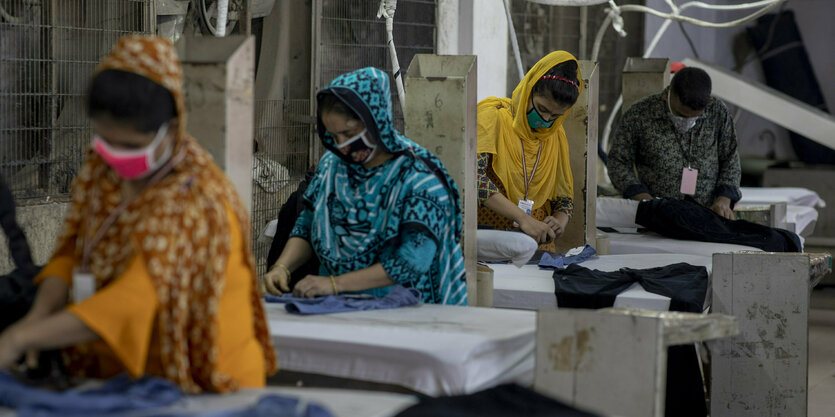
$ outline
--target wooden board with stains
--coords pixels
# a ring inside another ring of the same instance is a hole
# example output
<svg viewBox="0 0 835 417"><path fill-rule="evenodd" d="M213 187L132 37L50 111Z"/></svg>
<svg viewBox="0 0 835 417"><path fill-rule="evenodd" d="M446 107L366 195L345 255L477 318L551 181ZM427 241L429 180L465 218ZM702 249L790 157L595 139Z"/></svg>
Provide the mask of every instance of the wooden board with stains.
<svg viewBox="0 0 835 417"><path fill-rule="evenodd" d="M740 335L710 343L712 376L711 391L711 415L715 417L805 416L807 408L808 326L808 308L810 292L810 258L807 254L743 253L714 254L713 267L713 312L734 315L739 319Z"/></svg>
<svg viewBox="0 0 835 417"><path fill-rule="evenodd" d="M537 321L535 388L542 393L555 397L575 406L605 415L631 417L664 416L665 403L667 347L729 337L738 334L737 319L726 315L652 311L626 308L598 310L539 310Z"/></svg>
<svg viewBox="0 0 835 417"><path fill-rule="evenodd" d="M666 360L666 349L663 345L662 327L656 318L611 314L587 310L560 309L538 311L537 329L535 389L578 407L606 415L637 416L663 416L663 412Z"/></svg>

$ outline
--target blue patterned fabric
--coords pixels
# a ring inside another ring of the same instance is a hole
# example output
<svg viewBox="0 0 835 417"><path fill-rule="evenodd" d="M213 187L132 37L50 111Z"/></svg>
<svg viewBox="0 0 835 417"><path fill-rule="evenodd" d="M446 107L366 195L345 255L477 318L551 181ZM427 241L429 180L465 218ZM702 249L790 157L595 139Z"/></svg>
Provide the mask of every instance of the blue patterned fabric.
<svg viewBox="0 0 835 417"><path fill-rule="evenodd" d="M400 285L420 291L426 303L463 305L467 303L465 269L460 244L461 222L457 187L438 158L399 133L392 125L391 97L388 76L377 68L365 68L338 77L316 96L334 94L360 117L371 137L378 139L379 145L395 157L372 169L345 161L319 117L318 130L323 144L328 150L318 164L316 174L303 197L305 207L291 235L309 240L321 264L322 274L339 275L381 263L391 279ZM391 287L366 292L383 297Z"/></svg>
<svg viewBox="0 0 835 417"><path fill-rule="evenodd" d="M302 403L298 398L282 395L272 394L261 397L256 404L245 408L193 414L182 414L182 417L190 416L191 417L334 417L332 413L326 408L319 404L310 402ZM164 417L181 417L171 414Z"/></svg>
<svg viewBox="0 0 835 417"><path fill-rule="evenodd" d="M14 409L17 417L117 417L127 415L140 415L148 417L333 417L332 413L325 407L315 402L301 401L296 397L274 394L265 395L258 399L257 403L247 407L216 411L199 412L192 410L180 400L187 399L199 402L201 395L186 397L177 385L165 379L150 377L145 377L134 380L123 374L107 381L101 387L90 389L73 389L61 392L27 386L16 380L8 373L0 372L0 407ZM177 407L186 408L181 411Z"/></svg>
<svg viewBox="0 0 835 417"><path fill-rule="evenodd" d="M547 252L543 253L538 264L539 267L543 269L562 269L572 264L578 264L583 262L596 255L597 253L595 249L589 245L585 245L579 253L575 254L569 254L568 252L565 254L557 253L551 254Z"/></svg>
<svg viewBox="0 0 835 417"><path fill-rule="evenodd" d="M58 392L26 386L16 380L9 374L0 372L0 406L15 409L19 417L84 416L119 416L130 411L149 410L159 409L173 404L185 396L177 385L165 379L146 377L133 380L124 375L116 377L106 382L99 388L84 390L72 390Z"/></svg>
<svg viewBox="0 0 835 417"><path fill-rule="evenodd" d="M302 315L310 315L340 313L345 312L389 309L419 305L421 301L421 293L413 288L405 288L401 286L394 286L386 296L381 298L364 295L335 295L311 298L301 298L286 294L279 296L265 294L265 301L269 303L284 303L287 312Z"/></svg>

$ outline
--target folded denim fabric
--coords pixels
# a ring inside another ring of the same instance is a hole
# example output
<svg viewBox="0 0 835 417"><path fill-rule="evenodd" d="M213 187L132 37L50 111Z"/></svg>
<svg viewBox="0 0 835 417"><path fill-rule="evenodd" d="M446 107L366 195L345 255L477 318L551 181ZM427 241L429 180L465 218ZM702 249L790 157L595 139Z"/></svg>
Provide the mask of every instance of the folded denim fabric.
<svg viewBox="0 0 835 417"><path fill-rule="evenodd" d="M543 253L538 264L540 268L552 269L553 268L561 269L567 267L568 265L581 263L596 255L597 253L595 249L588 245L570 250L564 254L557 253L553 254L547 253L548 252Z"/></svg>
<svg viewBox="0 0 835 417"><path fill-rule="evenodd" d="M192 416L207 417L334 417L332 413L321 405L311 402L308 403L301 408L299 398L275 394L271 394L259 398L258 402L252 406L241 409L227 410L215 412L192 414ZM170 415L167 417L175 417Z"/></svg>
<svg viewBox="0 0 835 417"><path fill-rule="evenodd" d="M639 203L635 222L663 236L675 239L744 245L754 247L771 252L801 252L803 248L802 243L796 234L787 230L769 227L743 220L729 220L690 199L681 200L669 199L655 199Z"/></svg>
<svg viewBox="0 0 835 417"><path fill-rule="evenodd" d="M395 286L386 296L381 298L346 294L342 295L311 298L305 298L293 297L287 294L281 296L265 295L265 301L271 303L284 303L286 311L291 313L305 315L338 313L345 312L371 310L389 309L417 305L421 303L421 294L417 289Z"/></svg>
<svg viewBox="0 0 835 417"><path fill-rule="evenodd" d="M27 386L19 382L6 372L0 372L0 406L15 409L19 417L78 416L118 416L130 411L146 410L168 406L180 400L184 396L179 387L172 382L162 378L144 377L133 381L125 375L121 375L105 382L101 387L85 390L75 389L59 392Z"/></svg>

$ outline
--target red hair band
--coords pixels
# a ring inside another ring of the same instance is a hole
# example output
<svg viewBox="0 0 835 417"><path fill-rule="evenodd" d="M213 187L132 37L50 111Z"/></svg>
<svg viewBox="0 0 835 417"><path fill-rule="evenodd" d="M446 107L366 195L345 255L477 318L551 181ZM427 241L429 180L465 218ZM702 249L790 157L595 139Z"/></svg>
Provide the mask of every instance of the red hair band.
<svg viewBox="0 0 835 417"><path fill-rule="evenodd" d="M545 79L560 80L568 83L579 89L579 87L578 83L574 81L561 76L555 75L545 75L540 78L541 79Z"/></svg>

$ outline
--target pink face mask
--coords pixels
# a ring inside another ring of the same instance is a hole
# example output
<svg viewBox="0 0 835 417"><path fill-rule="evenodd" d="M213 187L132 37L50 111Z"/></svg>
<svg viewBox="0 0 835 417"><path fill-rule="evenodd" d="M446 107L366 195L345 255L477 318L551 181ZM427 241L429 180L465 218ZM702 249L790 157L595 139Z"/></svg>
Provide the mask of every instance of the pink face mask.
<svg viewBox="0 0 835 417"><path fill-rule="evenodd" d="M161 158L155 158L155 154L167 132L168 124L164 123L160 128L151 144L144 148L133 150L120 150L114 149L98 135L94 136L93 142L93 146L95 150L116 173L122 178L130 180L143 178L154 172L170 158L172 151L172 146L167 147Z"/></svg>

